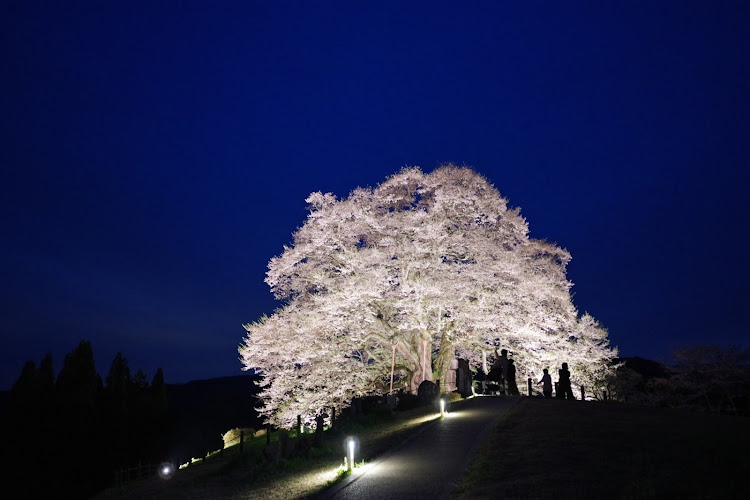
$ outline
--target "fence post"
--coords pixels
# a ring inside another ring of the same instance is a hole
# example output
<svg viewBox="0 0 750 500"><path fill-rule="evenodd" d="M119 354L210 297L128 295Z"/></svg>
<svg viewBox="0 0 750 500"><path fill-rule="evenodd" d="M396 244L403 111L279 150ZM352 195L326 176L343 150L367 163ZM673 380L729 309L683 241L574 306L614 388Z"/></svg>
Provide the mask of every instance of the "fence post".
<svg viewBox="0 0 750 500"><path fill-rule="evenodd" d="M298 437L301 436L301 415L298 415L297 418L297 435Z"/></svg>
<svg viewBox="0 0 750 500"><path fill-rule="evenodd" d="M332 428L333 428L336 420L336 408L334 407L332 407L331 427Z"/></svg>
<svg viewBox="0 0 750 500"><path fill-rule="evenodd" d="M314 437L314 442L319 445L322 441L323 431L324 430L325 414L317 416L315 420L316 422L316 427Z"/></svg>
<svg viewBox="0 0 750 500"><path fill-rule="evenodd" d="M603 397L604 401L607 401L608 399L608 394L606 390L604 390L603 393Z"/></svg>
<svg viewBox="0 0 750 500"><path fill-rule="evenodd" d="M585 401L585 389L583 385L581 385L581 400L584 401Z"/></svg>
<svg viewBox="0 0 750 500"><path fill-rule="evenodd" d="M532 379L529 377L527 381L528 391L528 396L531 397L532 395Z"/></svg>

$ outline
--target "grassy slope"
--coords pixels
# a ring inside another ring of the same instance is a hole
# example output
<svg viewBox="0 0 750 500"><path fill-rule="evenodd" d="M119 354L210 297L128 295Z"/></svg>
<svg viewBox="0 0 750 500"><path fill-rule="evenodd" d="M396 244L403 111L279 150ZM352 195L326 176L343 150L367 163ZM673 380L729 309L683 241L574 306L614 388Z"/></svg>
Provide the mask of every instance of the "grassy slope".
<svg viewBox="0 0 750 500"><path fill-rule="evenodd" d="M587 403L523 398L487 438L459 488L459 498L667 498L750 498L750 457L750 419L615 404ZM98 497L104 499L178 498L197 499L302 498L320 490L337 477L336 470L343 461L342 441L349 434L357 435L367 456L358 456L357 460L369 460L399 444L436 415L432 408L422 408L392 415L373 415L351 423L348 429L335 433L326 431L326 445L311 449L307 459L295 458L275 464L261 460L265 437L246 444L242 457L235 447L200 464L181 471L170 481L152 480L130 484L122 490L109 490Z"/></svg>
<svg viewBox="0 0 750 500"><path fill-rule="evenodd" d="M323 446L310 449L305 458L297 457L275 463L262 459L266 438L259 437L245 444L244 452L240 457L238 447L228 448L222 456L217 454L202 462L180 471L169 481L154 479L131 483L120 489L110 489L97 496L98 500L113 499L121 500L140 499L248 499L252 498L277 499L304 498L320 491L339 477L344 454L343 441L349 435L357 435L362 452L356 457L356 461L368 461L400 444L419 428L434 420L438 415L433 408L425 407L391 414L382 412L357 418L355 422L342 422L342 429L335 431L326 431ZM278 435L274 433L272 441L277 443Z"/></svg>
<svg viewBox="0 0 750 500"><path fill-rule="evenodd" d="M483 445L458 490L457 498L693 498L750 498L748 479L750 472L750 420L743 418L614 404L570 402L554 400L527 399L502 420Z"/></svg>

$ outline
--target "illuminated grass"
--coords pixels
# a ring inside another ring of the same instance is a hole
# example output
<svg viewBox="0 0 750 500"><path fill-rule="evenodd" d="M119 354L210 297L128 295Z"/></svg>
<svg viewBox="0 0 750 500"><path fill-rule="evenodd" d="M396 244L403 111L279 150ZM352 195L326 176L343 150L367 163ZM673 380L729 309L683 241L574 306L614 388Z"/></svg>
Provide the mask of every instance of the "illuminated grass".
<svg viewBox="0 0 750 500"><path fill-rule="evenodd" d="M344 439L351 434L359 439L359 448L355 461L354 474L363 473L373 459L397 445L422 426L439 418L439 414L433 407L423 407L401 412L377 412L337 423L337 429L327 429L322 446L310 448L306 457L299 456L275 462L264 457L263 450L267 444L265 436L245 441L240 455L238 444L224 449L223 453L211 452L205 460L200 460L177 472L170 481L145 481L138 485L129 485L127 489L109 490L97 498L104 499L173 498L196 499L205 498L246 499L256 498L273 499L303 498L314 495L347 477L350 473L344 466ZM278 443L279 433L273 433L271 437L272 443ZM306 438L313 439L309 433Z"/></svg>

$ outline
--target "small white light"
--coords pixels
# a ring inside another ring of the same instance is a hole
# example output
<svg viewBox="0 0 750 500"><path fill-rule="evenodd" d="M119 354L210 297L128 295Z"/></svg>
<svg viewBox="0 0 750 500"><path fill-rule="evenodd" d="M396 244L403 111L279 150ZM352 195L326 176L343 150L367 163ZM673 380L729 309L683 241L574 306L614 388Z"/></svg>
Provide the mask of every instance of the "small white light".
<svg viewBox="0 0 750 500"><path fill-rule="evenodd" d="M348 437L346 440L346 451L347 453L346 460L347 470L352 471L354 464L354 458L355 450L357 442L354 437Z"/></svg>
<svg viewBox="0 0 750 500"><path fill-rule="evenodd" d="M173 464L168 462L163 462L159 467L158 472L159 476L163 479L167 479L171 478L174 473L174 468Z"/></svg>
<svg viewBox="0 0 750 500"><path fill-rule="evenodd" d="M445 409L446 403L445 405L445 400L441 398L440 401L440 412L441 416L444 416L445 414Z"/></svg>

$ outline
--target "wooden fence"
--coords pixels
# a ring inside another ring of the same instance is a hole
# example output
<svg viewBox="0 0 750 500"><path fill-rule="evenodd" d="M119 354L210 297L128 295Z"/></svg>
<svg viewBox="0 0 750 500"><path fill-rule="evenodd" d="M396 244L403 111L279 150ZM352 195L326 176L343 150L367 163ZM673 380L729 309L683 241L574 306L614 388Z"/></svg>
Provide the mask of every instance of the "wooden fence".
<svg viewBox="0 0 750 500"><path fill-rule="evenodd" d="M116 489L120 487L125 483L136 480L149 478L157 475L158 465L149 463L147 464L143 464L139 462L138 465L130 467L123 467L115 471L114 485Z"/></svg>

